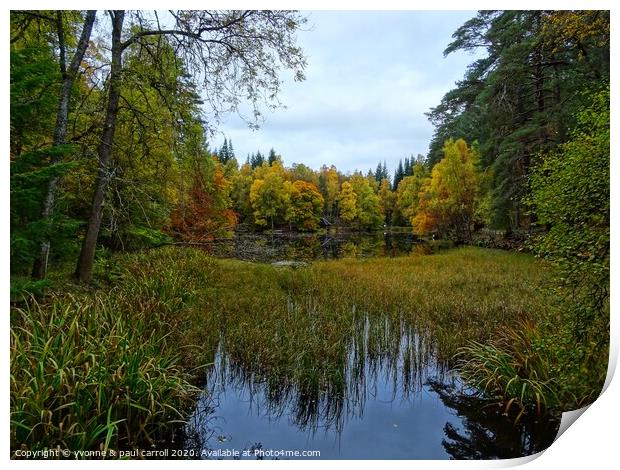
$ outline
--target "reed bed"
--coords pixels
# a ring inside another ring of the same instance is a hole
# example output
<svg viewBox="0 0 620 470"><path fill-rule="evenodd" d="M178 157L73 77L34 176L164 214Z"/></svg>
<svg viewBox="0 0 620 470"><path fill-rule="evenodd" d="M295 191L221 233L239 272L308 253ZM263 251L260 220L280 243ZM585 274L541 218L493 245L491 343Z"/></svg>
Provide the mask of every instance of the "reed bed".
<svg viewBox="0 0 620 470"><path fill-rule="evenodd" d="M101 286L94 290L63 286L42 302L31 299L12 312L11 341L11 447L88 449L134 447L157 444L170 436L177 422L183 421L196 397L196 384L206 378L201 369L212 361L218 346L224 349L229 360L266 383L274 397L292 387L300 393L316 395L328 390L334 396L353 395L352 380L374 364L387 364L395 371L405 367L406 384L420 384L418 375L431 363L454 365L453 356L473 341L485 345L503 329L540 318L546 308L540 287L547 282L547 266L528 255L469 247L449 250L430 256L324 261L297 269L211 257L197 249L168 247L111 259L100 274Z"/></svg>

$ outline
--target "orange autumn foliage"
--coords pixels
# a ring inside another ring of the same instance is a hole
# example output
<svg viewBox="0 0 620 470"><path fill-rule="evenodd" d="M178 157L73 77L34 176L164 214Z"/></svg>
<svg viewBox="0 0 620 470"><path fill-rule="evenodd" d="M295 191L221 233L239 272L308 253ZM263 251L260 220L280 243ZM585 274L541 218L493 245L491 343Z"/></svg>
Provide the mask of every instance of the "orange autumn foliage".
<svg viewBox="0 0 620 470"><path fill-rule="evenodd" d="M192 186L177 208L171 215L171 223L168 231L176 238L182 241L197 242L211 241L220 235L227 231L233 230L237 222L237 215L230 207L230 200L228 194L228 182L224 176L221 166L217 165L209 171L206 177L199 170L194 174Z"/></svg>

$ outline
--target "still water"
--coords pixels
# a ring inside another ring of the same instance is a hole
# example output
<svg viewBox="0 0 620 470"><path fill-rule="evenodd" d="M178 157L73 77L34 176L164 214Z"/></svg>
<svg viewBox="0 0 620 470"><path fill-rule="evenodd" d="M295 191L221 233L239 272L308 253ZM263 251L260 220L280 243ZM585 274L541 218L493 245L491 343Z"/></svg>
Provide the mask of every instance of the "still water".
<svg viewBox="0 0 620 470"><path fill-rule="evenodd" d="M250 234L239 235L234 238L220 240L205 247L215 256L236 258L250 261L265 262L285 260L308 261L324 259L331 259L357 257L397 256L409 254L420 241L409 230L398 231L361 233L332 232L323 235L291 233L276 233L272 235Z"/></svg>
<svg viewBox="0 0 620 470"><path fill-rule="evenodd" d="M325 364L327 381L319 383L297 383L282 376L270 377L269 371L253 369L227 356L225 331L220 332L220 340L214 363L206 374L204 391L185 429L185 446L204 458L425 459L487 459L520 457L545 450L555 438L559 424L556 416L527 416L515 423L515 416L480 398L464 384L448 364L437 362L431 332L421 332L401 320L372 318L359 314L351 328L351 337L345 339L346 352L339 364ZM327 259L343 257L396 256L408 254L418 242L409 234L381 234L372 235L305 237L245 237L217 246L215 254L262 261Z"/></svg>

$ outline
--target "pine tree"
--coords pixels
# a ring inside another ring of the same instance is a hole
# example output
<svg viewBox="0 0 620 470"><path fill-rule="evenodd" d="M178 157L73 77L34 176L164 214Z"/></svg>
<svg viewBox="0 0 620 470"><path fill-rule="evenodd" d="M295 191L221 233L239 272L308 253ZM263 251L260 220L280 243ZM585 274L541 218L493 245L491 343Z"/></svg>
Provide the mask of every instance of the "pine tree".
<svg viewBox="0 0 620 470"><path fill-rule="evenodd" d="M412 155L411 158L406 157L404 163L404 177L413 175L412 174L414 159Z"/></svg>
<svg viewBox="0 0 620 470"><path fill-rule="evenodd" d="M220 162L224 164L228 161L229 157L229 149L227 140L226 137L222 146L217 155Z"/></svg>
<svg viewBox="0 0 620 470"><path fill-rule="evenodd" d="M264 157L263 156L260 152L261 151L257 151L256 154L253 154L250 159L250 163L253 169L262 166L265 161Z"/></svg>
<svg viewBox="0 0 620 470"><path fill-rule="evenodd" d="M379 163L374 174L374 177L377 182L380 183L383 179L382 174L383 176L383 169L382 164L380 161Z"/></svg>
<svg viewBox="0 0 620 470"><path fill-rule="evenodd" d="M268 162L269 166L273 166L271 165L277 160L277 156L275 150L272 148L271 148L268 155Z"/></svg>
<svg viewBox="0 0 620 470"><path fill-rule="evenodd" d="M394 178L393 186L393 190L396 191L398 187L398 185L405 175L404 173L403 164L402 160L399 160L399 164L395 173Z"/></svg>

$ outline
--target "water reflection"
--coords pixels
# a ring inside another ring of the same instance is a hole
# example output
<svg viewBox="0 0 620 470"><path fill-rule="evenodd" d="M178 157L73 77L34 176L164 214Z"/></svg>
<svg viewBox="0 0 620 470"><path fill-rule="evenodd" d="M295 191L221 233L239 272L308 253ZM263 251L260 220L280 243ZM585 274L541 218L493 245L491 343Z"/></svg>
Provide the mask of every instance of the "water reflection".
<svg viewBox="0 0 620 470"><path fill-rule="evenodd" d="M273 261L285 259L299 260L334 259L338 258L355 257L397 256L409 254L413 247L420 241L408 230L401 232L382 232L360 233L334 232L322 235L314 234L286 233L276 233L272 235L254 234L237 234L234 238L227 240L219 240L207 246L208 250L216 256L235 258L254 261Z"/></svg>
<svg viewBox="0 0 620 470"><path fill-rule="evenodd" d="M458 428L449 422L444 425L445 438L441 443L453 459L508 459L534 454L544 450L553 442L559 427L559 417L546 416L540 417L525 415L517 423L515 414L506 415L497 405L486 403L474 394L463 390L459 390L448 384L433 380L429 385L438 394L444 404L455 411L461 420L462 428Z"/></svg>
<svg viewBox="0 0 620 470"><path fill-rule="evenodd" d="M513 420L474 396L466 394L459 377L444 364L437 362L431 335L417 330L399 318L358 316L355 320L338 361L324 362L319 370L305 371L293 370L275 373L238 361L227 352L225 331L222 333L214 365L207 375L207 387L186 429L187 447L211 451L234 449L238 451L262 449L319 450L322 458L378 459L506 458L526 455L546 448L556 435L558 422L551 417L514 424ZM303 362L298 363L290 366L297 369Z"/></svg>

